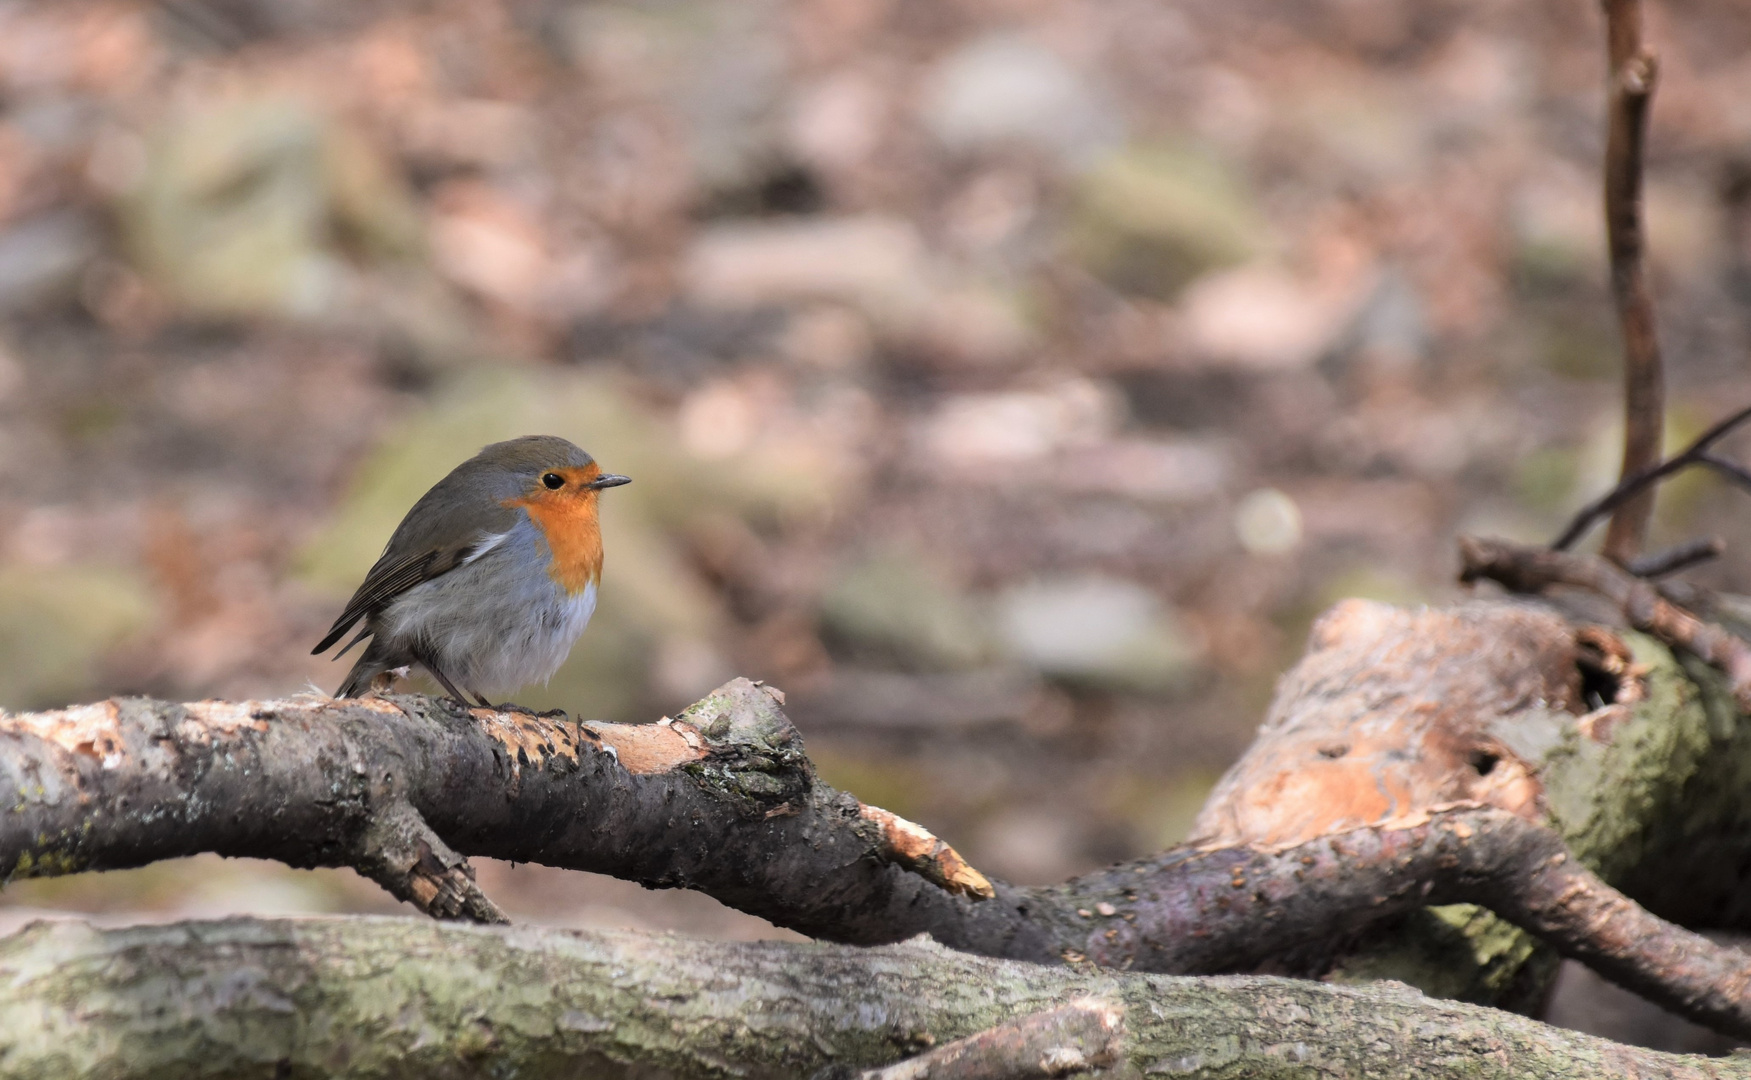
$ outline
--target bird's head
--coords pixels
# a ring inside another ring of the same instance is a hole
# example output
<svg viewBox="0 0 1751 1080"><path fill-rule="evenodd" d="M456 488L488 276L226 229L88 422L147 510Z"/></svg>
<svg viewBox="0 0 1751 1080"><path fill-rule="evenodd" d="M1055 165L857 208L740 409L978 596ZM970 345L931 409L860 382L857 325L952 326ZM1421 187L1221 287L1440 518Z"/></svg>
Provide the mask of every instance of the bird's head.
<svg viewBox="0 0 1751 1080"><path fill-rule="evenodd" d="M570 593L576 594L598 581L604 553L597 510L600 491L630 482L627 477L604 472L588 454L565 439L549 436L530 436L485 447L473 462L487 479L501 506L522 512L541 530L552 556L548 573Z"/></svg>
<svg viewBox="0 0 1751 1080"><path fill-rule="evenodd" d="M593 507L601 490L630 483L629 477L604 472L589 454L567 440L552 436L528 436L490 445L482 450L476 460L482 468L496 474L509 493L503 503L555 511Z"/></svg>

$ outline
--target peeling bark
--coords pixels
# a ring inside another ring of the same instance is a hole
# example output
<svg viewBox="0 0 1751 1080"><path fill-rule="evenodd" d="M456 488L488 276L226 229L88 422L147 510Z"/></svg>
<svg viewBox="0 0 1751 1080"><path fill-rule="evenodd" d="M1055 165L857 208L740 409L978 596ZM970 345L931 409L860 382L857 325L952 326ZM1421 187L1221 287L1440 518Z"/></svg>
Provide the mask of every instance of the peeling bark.
<svg viewBox="0 0 1751 1080"><path fill-rule="evenodd" d="M1332 830L1389 827L1406 815L1477 802L1550 827L1602 878L1671 920L1698 927L1733 927L1748 916L1744 868L1751 865L1751 721L1737 710L1723 677L1647 636L1610 627L1572 624L1546 605L1527 601L1474 602L1443 609L1410 610L1347 600L1316 622L1305 657L1284 677L1257 739L1213 793L1196 827L1206 843L1278 845ZM1527 934L1478 907L1464 905L1409 912L1346 937L1308 941L1294 956L1277 958L1271 970L1353 979L1396 978L1444 996L1536 1012L1556 969L1555 957Z"/></svg>
<svg viewBox="0 0 1751 1080"><path fill-rule="evenodd" d="M897 1064L864 1072L858 1080L1032 1080L1077 1075L1119 1064L1124 1046L1123 1006L1094 998L1080 998L1063 1006L1027 1015L953 1042Z"/></svg>

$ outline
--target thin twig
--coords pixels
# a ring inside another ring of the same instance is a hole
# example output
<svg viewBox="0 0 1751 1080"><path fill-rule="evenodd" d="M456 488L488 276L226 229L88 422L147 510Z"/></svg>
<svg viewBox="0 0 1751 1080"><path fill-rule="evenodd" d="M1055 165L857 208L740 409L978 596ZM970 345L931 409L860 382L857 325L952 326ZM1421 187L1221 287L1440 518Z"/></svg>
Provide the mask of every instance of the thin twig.
<svg viewBox="0 0 1751 1080"><path fill-rule="evenodd" d="M1655 585L1636 578L1604 558L1512 544L1504 541L1463 537L1459 540L1463 561L1461 580L1468 583L1486 578L1497 581L1514 592L1536 594L1553 585L1567 585L1587 589L1615 603L1631 626L1691 653L1727 674L1740 707L1751 709L1751 645L1719 626L1705 621L1661 596Z"/></svg>
<svg viewBox="0 0 1751 1080"><path fill-rule="evenodd" d="M1650 486L1692 465L1705 464L1751 488L1751 473L1708 452L1714 444L1751 417L1751 407L1747 407L1728 416L1705 431L1682 452L1622 480L1609 492L1580 509L1565 530L1550 546L1559 552L1571 547L1592 524Z"/></svg>
<svg viewBox="0 0 1751 1080"><path fill-rule="evenodd" d="M1636 557L1624 568L1633 576L1644 579L1655 579L1719 557L1725 551L1725 540L1718 535L1693 539L1661 550Z"/></svg>
<svg viewBox="0 0 1751 1080"><path fill-rule="evenodd" d="M1605 170L1604 197L1613 289L1625 345L1625 440L1621 477L1626 480L1644 472L1659 462L1663 430L1664 393L1662 365L1655 328L1655 318L1644 266L1644 238L1641 191L1648 108L1658 71L1656 58L1642 46L1641 0L1605 0L1610 70L1609 120ZM1624 499L1614 512L1603 549L1606 557L1622 565L1641 551L1652 514L1653 492L1642 490Z"/></svg>
<svg viewBox="0 0 1751 1080"><path fill-rule="evenodd" d="M1751 472L1737 464L1712 454L1701 454L1698 459L1700 463L1713 469L1718 473L1745 488L1751 489Z"/></svg>

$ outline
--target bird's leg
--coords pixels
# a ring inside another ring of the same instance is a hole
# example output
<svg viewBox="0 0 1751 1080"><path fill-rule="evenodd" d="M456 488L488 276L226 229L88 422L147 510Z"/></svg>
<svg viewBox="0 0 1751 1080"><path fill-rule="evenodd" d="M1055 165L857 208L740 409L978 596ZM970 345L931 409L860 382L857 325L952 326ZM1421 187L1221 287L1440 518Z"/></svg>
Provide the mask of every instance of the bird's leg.
<svg viewBox="0 0 1751 1080"><path fill-rule="evenodd" d="M474 696L479 706L503 712L514 712L542 719L567 718L567 714L562 708L540 712L509 702L495 705L482 695L477 692ZM452 698L467 708L474 708L474 703L456 687L434 662L423 658L420 662L450 694Z"/></svg>
<svg viewBox="0 0 1751 1080"><path fill-rule="evenodd" d="M563 707L544 711L538 711L513 703L506 702L495 707L501 711L513 712L541 719L570 719Z"/></svg>
<svg viewBox="0 0 1751 1080"><path fill-rule="evenodd" d="M471 708L472 704L468 699L432 661L423 659L420 662L447 691L453 699L467 708Z"/></svg>

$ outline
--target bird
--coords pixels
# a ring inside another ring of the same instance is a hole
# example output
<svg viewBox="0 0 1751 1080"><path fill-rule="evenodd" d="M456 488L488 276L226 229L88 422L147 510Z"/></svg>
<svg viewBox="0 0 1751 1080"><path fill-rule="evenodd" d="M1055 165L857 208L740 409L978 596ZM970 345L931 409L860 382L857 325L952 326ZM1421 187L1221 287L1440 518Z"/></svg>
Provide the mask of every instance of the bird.
<svg viewBox="0 0 1751 1080"><path fill-rule="evenodd" d="M494 707L483 692L512 692L524 685L548 680L563 662L594 613L604 551L598 514L600 491L629 483L629 477L604 472L590 455L564 438L535 434L488 445L433 486L408 511L374 565L312 655L324 653L362 620L364 626L332 659L339 659L367 636L371 639L334 696L347 699L387 685L415 665L423 667L458 703Z"/></svg>

